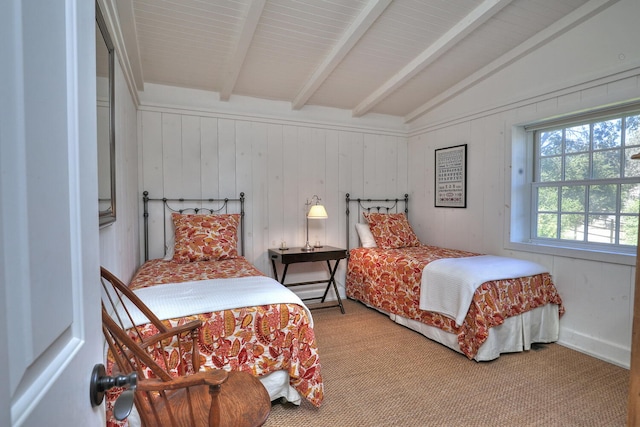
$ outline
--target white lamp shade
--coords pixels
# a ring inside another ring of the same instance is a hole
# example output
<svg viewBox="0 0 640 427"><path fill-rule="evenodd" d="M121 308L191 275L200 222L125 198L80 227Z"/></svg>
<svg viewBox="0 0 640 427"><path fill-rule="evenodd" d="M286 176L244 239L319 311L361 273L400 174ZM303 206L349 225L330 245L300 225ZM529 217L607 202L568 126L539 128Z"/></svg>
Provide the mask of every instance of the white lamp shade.
<svg viewBox="0 0 640 427"><path fill-rule="evenodd" d="M328 215L323 205L312 205L308 213L307 218L312 219L324 219L328 218Z"/></svg>

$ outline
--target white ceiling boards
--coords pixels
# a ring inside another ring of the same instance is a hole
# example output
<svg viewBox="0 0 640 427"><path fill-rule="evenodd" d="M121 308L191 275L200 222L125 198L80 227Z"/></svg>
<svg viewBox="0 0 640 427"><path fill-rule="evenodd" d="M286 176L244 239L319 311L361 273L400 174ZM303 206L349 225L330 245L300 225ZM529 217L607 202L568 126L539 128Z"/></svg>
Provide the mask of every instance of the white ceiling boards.
<svg viewBox="0 0 640 427"><path fill-rule="evenodd" d="M223 102L237 95L289 102L293 111L311 105L347 109L356 117L372 113L389 114L411 121L446 99L585 20L612 4L614 0L236 0L116 0L120 24L127 49L126 55L138 91L144 91L144 82L205 90L217 93Z"/></svg>

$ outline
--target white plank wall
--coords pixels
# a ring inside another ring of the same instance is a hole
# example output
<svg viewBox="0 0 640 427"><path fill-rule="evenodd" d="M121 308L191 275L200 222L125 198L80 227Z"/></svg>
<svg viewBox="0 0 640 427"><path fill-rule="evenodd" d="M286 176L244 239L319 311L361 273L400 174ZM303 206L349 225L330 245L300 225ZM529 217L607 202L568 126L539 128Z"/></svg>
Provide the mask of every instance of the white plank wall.
<svg viewBox="0 0 640 427"><path fill-rule="evenodd" d="M590 260L574 253L537 253L515 249L510 243L511 210L527 208L519 205L524 203L512 195L512 183L516 189L522 179L518 172L527 160L517 144L517 130L524 124L562 115L640 99L640 48L628 42L640 36L640 29L632 22L640 10L640 3L633 1L621 1L604 12L459 95L423 117L413 130L409 140L409 184L413 210L412 223L420 239L425 243L499 255L513 256L538 262L550 268L567 311L561 320L560 343L622 366L629 367L635 266L612 259ZM433 177L434 149L468 143L468 209L434 208ZM537 72L540 64L554 64L555 80L551 83ZM613 52L624 52L627 59L611 61L608 57ZM582 66L575 65L588 53L590 59ZM625 28L625 38L617 36L619 28ZM515 216L513 222L522 220Z"/></svg>
<svg viewBox="0 0 640 427"><path fill-rule="evenodd" d="M407 193L407 138L400 135L383 135L328 126L271 122L265 120L229 119L206 113L142 107L139 111L141 158L141 174L140 191L147 190L153 198L191 197L196 198L237 197L241 191L245 193L245 256L265 274L273 275L267 249L279 246L283 240L290 246L302 246L306 238L305 202L318 195L329 214L328 220L310 220L309 225L309 241L345 248L345 196L347 192L364 197L393 196ZM326 276L326 265L322 263L293 265L289 270L286 282L313 280ZM150 258L162 256L162 231L158 232L162 220L157 209L151 215ZM318 285L295 290L304 296L317 292ZM339 286L344 287L344 260L338 273Z"/></svg>
<svg viewBox="0 0 640 427"><path fill-rule="evenodd" d="M115 74L116 136L116 222L100 230L100 263L123 280L128 282L138 267L138 261L140 257L140 249L138 236L140 232L140 219L139 208L141 204L141 199L138 195L138 153L137 136L138 128L136 108L127 87L118 61L116 61Z"/></svg>

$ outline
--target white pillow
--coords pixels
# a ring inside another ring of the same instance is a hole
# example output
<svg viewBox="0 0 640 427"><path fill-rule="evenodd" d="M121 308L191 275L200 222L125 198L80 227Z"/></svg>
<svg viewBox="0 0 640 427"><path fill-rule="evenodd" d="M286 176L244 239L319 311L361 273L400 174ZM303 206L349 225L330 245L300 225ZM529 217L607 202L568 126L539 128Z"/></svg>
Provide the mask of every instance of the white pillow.
<svg viewBox="0 0 640 427"><path fill-rule="evenodd" d="M172 236L167 243L167 245L165 249L166 253L163 259L163 260L167 261L171 261L172 260L174 255L175 241L175 236Z"/></svg>
<svg viewBox="0 0 640 427"><path fill-rule="evenodd" d="M366 223L356 223L355 225L362 247L367 248L373 248L377 247L375 240L371 232L369 225Z"/></svg>

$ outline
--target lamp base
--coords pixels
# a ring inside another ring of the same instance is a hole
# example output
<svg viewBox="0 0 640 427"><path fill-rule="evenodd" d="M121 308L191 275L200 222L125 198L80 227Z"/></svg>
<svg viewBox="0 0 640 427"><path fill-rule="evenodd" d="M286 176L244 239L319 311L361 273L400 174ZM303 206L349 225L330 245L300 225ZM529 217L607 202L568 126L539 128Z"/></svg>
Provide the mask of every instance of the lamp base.
<svg viewBox="0 0 640 427"><path fill-rule="evenodd" d="M309 252L314 251L314 247L310 245L308 241L307 241L305 246L301 247L301 251L305 252Z"/></svg>

